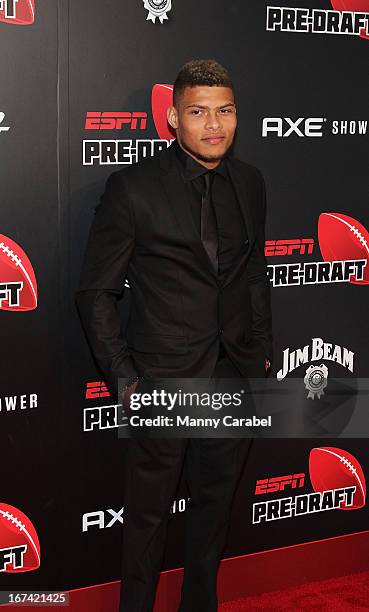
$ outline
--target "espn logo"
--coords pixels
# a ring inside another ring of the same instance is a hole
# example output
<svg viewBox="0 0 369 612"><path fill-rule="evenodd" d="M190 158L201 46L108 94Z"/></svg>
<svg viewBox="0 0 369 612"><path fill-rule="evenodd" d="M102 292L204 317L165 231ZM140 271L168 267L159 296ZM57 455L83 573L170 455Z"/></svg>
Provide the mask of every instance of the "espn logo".
<svg viewBox="0 0 369 612"><path fill-rule="evenodd" d="M35 12L34 10L35 0L0 0L0 22L21 25L31 25L34 21Z"/></svg>
<svg viewBox="0 0 369 612"><path fill-rule="evenodd" d="M255 495L259 495L281 491L284 491L285 488L290 486L292 488L300 488L304 486L305 482L305 473L298 473L296 474L283 476L266 479L261 479L256 481Z"/></svg>
<svg viewBox="0 0 369 612"><path fill-rule="evenodd" d="M86 130L109 130L122 129L124 125L129 125L131 130L137 130L135 129L145 130L147 122L147 112L87 112L85 127Z"/></svg>
<svg viewBox="0 0 369 612"><path fill-rule="evenodd" d="M314 243L314 239L310 238L304 238L300 239L296 239L274 240L269 240L265 241L265 247L264 251L266 256L279 256L292 255L296 250L300 255L309 254L313 253Z"/></svg>
<svg viewBox="0 0 369 612"><path fill-rule="evenodd" d="M101 381L95 382L87 382L86 388L85 399L94 399L104 397L110 397L110 392L109 392L105 383Z"/></svg>

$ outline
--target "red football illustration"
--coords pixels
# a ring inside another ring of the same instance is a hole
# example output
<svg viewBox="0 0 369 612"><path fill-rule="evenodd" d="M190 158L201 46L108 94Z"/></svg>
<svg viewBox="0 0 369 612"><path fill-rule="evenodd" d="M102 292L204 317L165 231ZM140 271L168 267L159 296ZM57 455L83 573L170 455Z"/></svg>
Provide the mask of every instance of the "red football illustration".
<svg viewBox="0 0 369 612"><path fill-rule="evenodd" d="M369 11L369 0L331 0L331 4L334 10L343 11L353 12L368 13ZM369 37L366 33L364 27L359 35L364 38L369 39Z"/></svg>
<svg viewBox="0 0 369 612"><path fill-rule="evenodd" d="M369 234L365 227L359 222L350 216L341 213L331 212L320 213L318 224L318 234L319 244L322 256L325 261L364 260L367 262L364 270L363 280L358 280L352 275L350 282L356 284L369 284Z"/></svg>
<svg viewBox="0 0 369 612"><path fill-rule="evenodd" d="M353 503L350 507L343 503L340 508L346 510L355 510L361 508L365 505L366 493L366 486L364 473L359 463L355 457L347 451L333 447L320 447L311 449L309 459L309 466L310 478L314 491L319 492L335 489L357 486L353 499Z"/></svg>
<svg viewBox="0 0 369 612"><path fill-rule="evenodd" d="M40 565L40 545L36 531L29 518L17 508L7 504L0 503L0 549L10 549L22 546L26 546L26 550L22 558L22 567L14 567L13 562L7 562L7 558L11 559L11 552L6 559L4 568L0 568L0 571L11 573L30 571L37 569Z"/></svg>
<svg viewBox="0 0 369 612"><path fill-rule="evenodd" d="M173 140L176 136L175 132L168 123L166 113L167 109L172 105L173 99L173 85L165 84L155 84L152 89L152 113L155 126L160 139L167 140Z"/></svg>
<svg viewBox="0 0 369 612"><path fill-rule="evenodd" d="M37 284L34 272L31 264L26 254L20 246L8 237L0 234L0 310L17 311L26 311L35 309L37 306Z"/></svg>
<svg viewBox="0 0 369 612"><path fill-rule="evenodd" d="M35 0L3 0L0 10L0 21L18 25L29 25L34 22L35 12Z"/></svg>

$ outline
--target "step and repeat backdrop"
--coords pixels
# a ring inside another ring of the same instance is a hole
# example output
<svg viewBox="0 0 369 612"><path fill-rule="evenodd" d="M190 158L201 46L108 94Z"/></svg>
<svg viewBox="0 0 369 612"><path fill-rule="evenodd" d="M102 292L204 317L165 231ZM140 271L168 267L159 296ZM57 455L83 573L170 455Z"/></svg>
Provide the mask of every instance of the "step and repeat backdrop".
<svg viewBox="0 0 369 612"><path fill-rule="evenodd" d="M123 440L118 439L118 411L90 355L74 303L88 232L108 175L168 147L174 135L167 128L165 110L171 103L172 85L179 68L192 58L214 58L229 69L236 89L238 124L234 155L260 168L267 184L268 210L265 250L272 289L275 347L272 375L282 387L292 378L298 378L305 407L321 405L321 413L331 418L330 382L342 378L352 385L369 375L369 336L367 318L369 300L368 121L369 0L302 0L269 6L267 2L168 0L0 0L0 174L1 178L0 293L1 380L0 393L1 490L0 497L0 567L3 589L70 589L120 579L121 540L125 524L122 497ZM366 481L369 475L368 430L355 437L345 437L343 424L336 438L321 435L313 438L254 440L237 493L226 557L256 552L368 530L369 514L366 499ZM182 481L172 505L164 569L182 566L182 536L189 491ZM119 304L123 328L130 309L129 287Z"/></svg>

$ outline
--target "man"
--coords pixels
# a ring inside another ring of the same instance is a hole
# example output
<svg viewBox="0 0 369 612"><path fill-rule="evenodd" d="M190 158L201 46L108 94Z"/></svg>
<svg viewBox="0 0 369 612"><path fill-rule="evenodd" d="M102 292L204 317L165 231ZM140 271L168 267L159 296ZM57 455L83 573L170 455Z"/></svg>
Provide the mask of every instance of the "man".
<svg viewBox="0 0 369 612"><path fill-rule="evenodd" d="M93 355L113 394L117 393L117 378L126 379L123 395L123 404L145 379L263 377L270 368L272 357L270 290L264 254L265 216L265 185L259 170L229 155L237 124L234 89L227 70L213 60L195 60L184 65L175 80L173 105L167 110L167 120L176 133L176 140L159 154L110 175L90 232L76 301ZM125 612L148 612L152 609L163 556L169 511L184 464L191 497L186 515L185 566L180 612L215 612L217 608L216 581L217 570L226 541L231 506L242 463L249 449L250 440L204 439L129 439L126 468L121 610ZM115 300L123 293L125 277L130 281L131 307L126 333L122 331Z"/></svg>

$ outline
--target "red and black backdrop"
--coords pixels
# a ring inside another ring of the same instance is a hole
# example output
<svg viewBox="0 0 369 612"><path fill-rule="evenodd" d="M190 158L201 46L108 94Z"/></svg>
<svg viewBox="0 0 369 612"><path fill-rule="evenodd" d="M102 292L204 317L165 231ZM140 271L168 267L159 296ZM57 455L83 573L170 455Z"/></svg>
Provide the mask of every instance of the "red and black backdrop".
<svg viewBox="0 0 369 612"><path fill-rule="evenodd" d="M121 536L125 521L122 506L122 440L118 439L114 418L116 410L93 363L73 302L88 231L108 174L168 145L170 137L165 121L165 107L170 103L171 87L180 66L192 58L214 58L229 68L237 93L238 127L234 154L262 169L267 184L268 208L266 252L272 287L275 345L274 378L288 357L288 371L280 374L281 389L288 378L299 378L304 396L317 379L326 383L324 394L306 402L324 402L332 378L364 379L368 376L369 352L367 314L369 283L368 148L368 2L315 0L270 7L264 2L167 2L167 19L148 19L150 6L138 0L56 0L0 1L0 164L1 186L0 269L0 332L1 340L0 435L1 445L0 546L3 589L71 589L120 579ZM337 437L255 440L237 495L226 557L249 554L369 530L369 516L365 496L365 479L369 476L367 431L352 430L348 437L340 430ZM315 491L353 486L357 488L350 508L323 509L282 517L280 498L306 496ZM173 506L164 569L182 566L181 536L188 492L183 482ZM28 547L16 572L13 548L24 545ZM123 326L129 309L129 287L120 305ZM264 503L261 521L253 522L254 505Z"/></svg>

